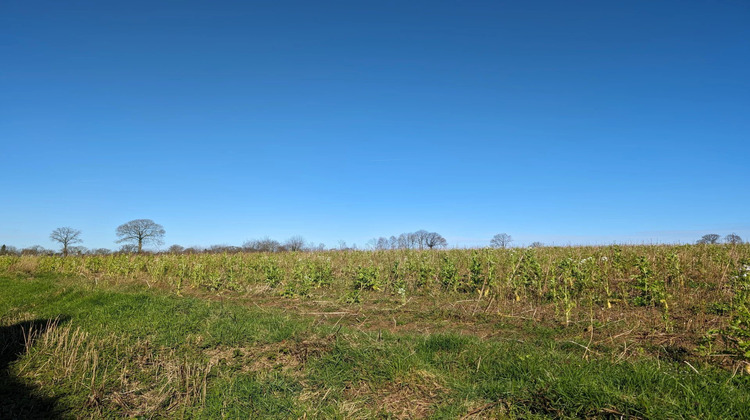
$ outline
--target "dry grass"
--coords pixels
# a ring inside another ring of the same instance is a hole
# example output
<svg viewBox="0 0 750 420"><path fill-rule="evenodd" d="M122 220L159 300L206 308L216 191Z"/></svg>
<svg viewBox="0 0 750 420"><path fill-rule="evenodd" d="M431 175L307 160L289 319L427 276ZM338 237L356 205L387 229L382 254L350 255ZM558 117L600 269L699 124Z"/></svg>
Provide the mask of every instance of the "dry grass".
<svg viewBox="0 0 750 420"><path fill-rule="evenodd" d="M330 349L332 338L327 338L298 341L285 341L269 344L261 344L254 346L228 347L224 346L203 350L211 365L226 364L236 367L238 371L258 373L262 375L272 372L280 371L293 377L302 377L304 365L310 357L318 357Z"/></svg>
<svg viewBox="0 0 750 420"><path fill-rule="evenodd" d="M419 370L406 377L398 379L374 391L374 400L378 403L381 410L390 414L399 419L425 418L429 416L437 404L448 391L436 376L424 370Z"/></svg>
<svg viewBox="0 0 750 420"><path fill-rule="evenodd" d="M23 256L12 259L7 266L7 271L28 274L32 274L37 272L39 268L39 264L40 258L33 256Z"/></svg>
<svg viewBox="0 0 750 420"><path fill-rule="evenodd" d="M63 383L72 384L72 393L85 392L86 408L93 413L101 413L104 408L115 409L127 416L135 417L169 413L180 407L200 405L205 398L208 376L214 364L212 360L190 360L177 354L174 350L154 347L147 341L140 341L130 344L115 336L96 338L76 327L53 320L44 329L26 331L26 357L15 368L15 374L40 386L46 386ZM102 354L102 349L114 348L115 354Z"/></svg>
<svg viewBox="0 0 750 420"><path fill-rule="evenodd" d="M436 407L447 399L451 391L445 386L443 379L432 373L423 369L414 369L392 381L375 384L365 381L349 384L344 390L339 407L346 418L370 418L377 417L401 419L421 419L430 417L434 412Z"/></svg>

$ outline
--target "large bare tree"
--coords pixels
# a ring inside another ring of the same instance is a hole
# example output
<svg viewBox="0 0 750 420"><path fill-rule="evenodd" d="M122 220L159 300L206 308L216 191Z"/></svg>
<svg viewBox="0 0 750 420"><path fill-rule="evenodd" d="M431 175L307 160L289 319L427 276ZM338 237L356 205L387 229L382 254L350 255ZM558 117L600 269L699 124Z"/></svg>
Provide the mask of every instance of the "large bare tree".
<svg viewBox="0 0 750 420"><path fill-rule="evenodd" d="M720 237L721 239L720 235L716 234L706 234L701 237L697 242L697 244L718 244Z"/></svg>
<svg viewBox="0 0 750 420"><path fill-rule="evenodd" d="M489 244L493 247L500 248L506 248L512 241L512 237L505 233L496 234L491 240Z"/></svg>
<svg viewBox="0 0 750 420"><path fill-rule="evenodd" d="M164 228L160 225L149 219L136 219L119 226L116 231L117 236L121 238L116 243L128 243L137 244L138 253L142 253L143 244L151 243L154 244L163 244L162 238L165 234Z"/></svg>
<svg viewBox="0 0 750 420"><path fill-rule="evenodd" d="M425 236L424 240L424 244L427 248L432 249L438 247L438 248L447 246L447 242L446 239L436 232L428 232Z"/></svg>
<svg viewBox="0 0 750 420"><path fill-rule="evenodd" d="M725 243L735 245L744 243L741 237L735 233L731 233L731 234L725 236L724 241Z"/></svg>
<svg viewBox="0 0 750 420"><path fill-rule="evenodd" d="M64 256L68 255L69 246L76 243L83 243L82 239L80 239L81 231L68 227L61 227L54 230L50 235L50 239L54 241L58 242L63 246L62 251Z"/></svg>

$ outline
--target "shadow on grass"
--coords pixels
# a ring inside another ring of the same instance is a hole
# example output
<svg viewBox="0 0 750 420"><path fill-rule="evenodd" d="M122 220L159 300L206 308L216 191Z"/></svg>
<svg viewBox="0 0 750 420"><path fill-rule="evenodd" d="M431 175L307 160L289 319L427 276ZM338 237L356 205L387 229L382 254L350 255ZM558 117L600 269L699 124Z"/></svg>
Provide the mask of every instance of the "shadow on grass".
<svg viewBox="0 0 750 420"><path fill-rule="evenodd" d="M40 396L35 388L23 383L11 374L10 369L11 364L25 353L27 337L32 340L52 326L57 325L67 319L59 319L53 320L41 319L39 320L26 321L8 326L0 326L0 419L62 419L60 411L56 407L56 399Z"/></svg>

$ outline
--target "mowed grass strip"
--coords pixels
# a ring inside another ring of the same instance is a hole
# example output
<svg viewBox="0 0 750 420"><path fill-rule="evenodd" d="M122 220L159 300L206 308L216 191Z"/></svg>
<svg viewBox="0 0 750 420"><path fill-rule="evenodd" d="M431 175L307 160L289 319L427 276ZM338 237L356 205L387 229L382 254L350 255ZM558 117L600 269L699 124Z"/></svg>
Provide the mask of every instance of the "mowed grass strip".
<svg viewBox="0 0 750 420"><path fill-rule="evenodd" d="M253 418L492 418L569 418L592 417L669 418L745 418L750 416L750 383L747 376L715 368L660 361L646 356L639 360L618 362L588 353L581 346L541 336L525 342L503 339L501 330L493 340L453 333L426 335L412 333L366 332L335 324L313 325L313 319L260 307L170 295L153 290L77 284L75 279L58 276L0 276L0 332L1 338L0 411L1 418L36 417Z"/></svg>

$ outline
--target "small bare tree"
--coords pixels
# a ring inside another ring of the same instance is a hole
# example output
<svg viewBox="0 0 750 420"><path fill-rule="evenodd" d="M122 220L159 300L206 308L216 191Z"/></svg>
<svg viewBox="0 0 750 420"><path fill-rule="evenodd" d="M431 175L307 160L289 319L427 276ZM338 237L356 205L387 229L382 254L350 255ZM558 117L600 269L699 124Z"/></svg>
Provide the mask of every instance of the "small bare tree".
<svg viewBox="0 0 750 420"><path fill-rule="evenodd" d="M512 241L512 237L505 233L501 233L496 235L491 239L490 244L491 246L497 248L506 248Z"/></svg>
<svg viewBox="0 0 750 420"><path fill-rule="evenodd" d="M436 232L428 232L425 237L424 245L430 249L436 248L443 248L448 245L446 239Z"/></svg>
<svg viewBox="0 0 750 420"><path fill-rule="evenodd" d="M419 245L419 239L418 232L414 232L412 233L404 233L400 234L397 240L398 242L398 248L403 249L416 249Z"/></svg>
<svg viewBox="0 0 750 420"><path fill-rule="evenodd" d="M702 238L697 241L698 244L717 244L720 238L720 235L716 234L707 234L700 237Z"/></svg>
<svg viewBox="0 0 750 420"><path fill-rule="evenodd" d="M61 227L54 230L50 235L50 239L54 241L59 242L62 246L62 250L63 256L68 256L69 246L76 243L83 243L82 239L80 239L81 231L67 227Z"/></svg>
<svg viewBox="0 0 750 420"><path fill-rule="evenodd" d="M403 233L398 236L397 241L397 248L400 249L409 249L410 247L409 239L407 233Z"/></svg>
<svg viewBox="0 0 750 420"><path fill-rule="evenodd" d="M296 235L291 237L284 243L284 247L289 251L302 251L305 246L305 240L301 235Z"/></svg>
<svg viewBox="0 0 750 420"><path fill-rule="evenodd" d="M178 244L173 244L175 245L171 245L168 249L168 252L174 254L179 254L184 252L185 250L185 248Z"/></svg>
<svg viewBox="0 0 750 420"><path fill-rule="evenodd" d="M309 242L306 246L306 249L313 252L320 252L325 251L325 245L324 243L314 244L313 242Z"/></svg>
<svg viewBox="0 0 750 420"><path fill-rule="evenodd" d="M39 245L35 245L27 248L24 248L20 251L21 255L54 255L54 251L48 250L43 247Z"/></svg>
<svg viewBox="0 0 750 420"><path fill-rule="evenodd" d="M120 249L116 252L130 254L138 252L137 245L133 244L125 244L120 247Z"/></svg>
<svg viewBox="0 0 750 420"><path fill-rule="evenodd" d="M78 255L80 256L83 255L90 253L90 252L87 247L81 246L73 246L69 247L68 252L69 254Z"/></svg>
<svg viewBox="0 0 750 420"><path fill-rule="evenodd" d="M116 243L129 242L137 246L137 252L142 253L143 244L149 243L158 244L162 244L165 231L162 226L149 219L136 219L119 226L116 231L117 236L121 238Z"/></svg>
<svg viewBox="0 0 750 420"><path fill-rule="evenodd" d="M736 233L732 233L730 234L725 236L724 241L725 243L735 245L742 244L743 242L742 238L738 235Z"/></svg>

